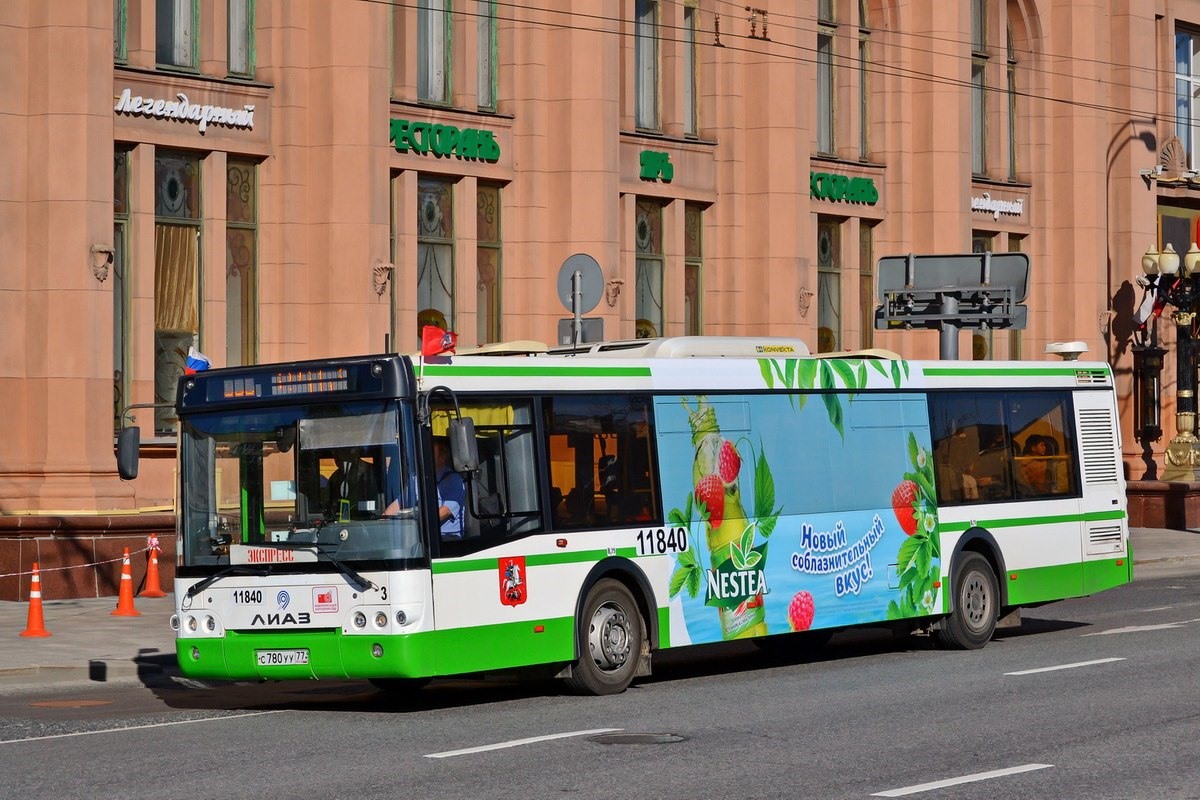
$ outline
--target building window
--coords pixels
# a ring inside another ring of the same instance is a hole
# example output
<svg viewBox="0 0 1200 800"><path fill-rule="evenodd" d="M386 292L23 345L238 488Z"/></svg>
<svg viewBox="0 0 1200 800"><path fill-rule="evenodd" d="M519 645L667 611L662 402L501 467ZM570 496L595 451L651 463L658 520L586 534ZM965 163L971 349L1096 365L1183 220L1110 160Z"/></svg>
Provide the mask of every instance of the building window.
<svg viewBox="0 0 1200 800"><path fill-rule="evenodd" d="M818 221L817 252L818 280L817 289L818 315L817 352L833 352L841 349L841 298L840 294L841 268L841 247L840 242L841 220L819 216Z"/></svg>
<svg viewBox="0 0 1200 800"><path fill-rule="evenodd" d="M477 192L477 271L478 275L477 322L478 344L501 341L501 306L500 302L502 238L501 217L501 192L499 184L479 182Z"/></svg>
<svg viewBox="0 0 1200 800"><path fill-rule="evenodd" d="M817 152L823 154L834 154L836 145L835 130L834 40L836 30L833 21L832 3L821 2L819 6L819 24L817 34L816 68L817 72Z"/></svg>
<svg viewBox="0 0 1200 800"><path fill-rule="evenodd" d="M419 100L436 103L450 103L451 30L451 0L418 0L417 9L418 52L417 57L418 66L417 89Z"/></svg>
<svg viewBox="0 0 1200 800"><path fill-rule="evenodd" d="M986 0L971 0L971 26L972 48L971 81L972 133L972 172L976 175L984 175L987 169L986 148L986 69L988 57L987 49L986 9Z"/></svg>
<svg viewBox="0 0 1200 800"><path fill-rule="evenodd" d="M448 179L422 175L418 180L417 214L418 234L417 305L418 309L417 338L419 343L422 326L431 325L448 330L454 330L454 289L455 281L454 258L453 185Z"/></svg>
<svg viewBox="0 0 1200 800"><path fill-rule="evenodd" d="M113 279L113 366L114 388L114 429L122 428L121 410L129 403L129 306L130 284L128 280L127 257L127 241L130 216L129 201L129 150L117 150L114 154L114 226L112 275Z"/></svg>
<svg viewBox="0 0 1200 800"><path fill-rule="evenodd" d="M860 347L864 349L873 347L874 315L875 304L874 281L873 226L862 221L859 227L859 295L860 325Z"/></svg>
<svg viewBox="0 0 1200 800"><path fill-rule="evenodd" d="M994 246L995 234L990 232L980 231L972 231L972 253L976 254L980 254L988 252L994 252Z"/></svg>
<svg viewBox="0 0 1200 800"><path fill-rule="evenodd" d="M858 104L859 108L858 133L858 142L859 158L863 160L867 159L869 155L869 140L868 135L870 118L869 111L869 95L870 49L869 45L870 35L866 5L865 0L860 0L859 5L858 79Z"/></svg>
<svg viewBox="0 0 1200 800"><path fill-rule="evenodd" d="M684 270L684 335L701 335L703 328L702 304L703 290L703 214L701 206L694 203L686 203L685 209Z"/></svg>
<svg viewBox="0 0 1200 800"><path fill-rule="evenodd" d="M477 103L479 110L495 111L497 107L497 74L496 65L497 51L496 28L496 9L495 0L478 0L477 21L478 28Z"/></svg>
<svg viewBox="0 0 1200 800"><path fill-rule="evenodd" d="M1200 161L1197 155L1200 148L1200 105L1197 101L1200 97L1200 35L1189 31L1180 30L1175 33L1175 95L1176 135L1185 146L1188 168L1195 168Z"/></svg>
<svg viewBox="0 0 1200 800"><path fill-rule="evenodd" d="M684 134L688 136L698 136L699 132L697 36L697 28L699 11L695 4L695 0L691 0L683 9L683 72Z"/></svg>
<svg viewBox="0 0 1200 800"><path fill-rule="evenodd" d="M660 127L658 97L659 87L658 0L636 0L635 43L635 78L636 82L635 123L638 128L657 131Z"/></svg>
<svg viewBox="0 0 1200 800"><path fill-rule="evenodd" d="M251 364L257 362L257 168L255 162L230 157L227 162L226 252L227 256L226 283L226 366Z"/></svg>
<svg viewBox="0 0 1200 800"><path fill-rule="evenodd" d="M659 201L648 199L638 199L636 203L636 219L635 232L636 250L635 299L636 327L635 334L637 338L655 338L664 335L662 297L664 263L663 232L663 206Z"/></svg>
<svg viewBox="0 0 1200 800"><path fill-rule="evenodd" d="M198 17L196 0L156 0L156 60L159 65L195 69L197 65L197 47L196 36L198 28Z"/></svg>
<svg viewBox="0 0 1200 800"><path fill-rule="evenodd" d="M126 28L127 12L126 0L114 0L113 6L114 10L113 42L114 48L114 58L115 62L123 64L127 62Z"/></svg>
<svg viewBox="0 0 1200 800"><path fill-rule="evenodd" d="M1022 330L1015 328L1008 330L1008 358L1011 360L1020 360L1022 357ZM1025 236L1010 234L1008 238L1008 252L1023 252Z"/></svg>
<svg viewBox="0 0 1200 800"><path fill-rule="evenodd" d="M228 0L228 71L230 75L241 77L254 77L254 0Z"/></svg>
<svg viewBox="0 0 1200 800"><path fill-rule="evenodd" d="M993 338L991 329L972 331L971 341L972 347L972 360L990 360L993 356ZM988 252L994 252L995 240L995 234L981 231L972 231L972 253L980 254Z"/></svg>
<svg viewBox="0 0 1200 800"><path fill-rule="evenodd" d="M201 295L200 276L201 229L200 160L196 154L163 150L156 151L155 161L154 384L154 403L174 404L177 380L182 373L189 348L200 348L201 321L199 299ZM173 408L155 409L155 429L157 434L172 434L176 420Z"/></svg>

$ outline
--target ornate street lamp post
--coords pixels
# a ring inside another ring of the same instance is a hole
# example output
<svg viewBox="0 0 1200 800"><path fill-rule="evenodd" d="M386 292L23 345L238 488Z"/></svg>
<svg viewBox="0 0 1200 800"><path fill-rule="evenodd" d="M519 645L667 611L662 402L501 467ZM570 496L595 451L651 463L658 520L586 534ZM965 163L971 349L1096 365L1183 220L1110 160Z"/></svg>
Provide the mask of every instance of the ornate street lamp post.
<svg viewBox="0 0 1200 800"><path fill-rule="evenodd" d="M1151 247L1143 257L1142 264L1148 286L1161 306L1173 306L1170 317L1177 330L1177 349L1176 434L1169 443L1165 455L1166 467L1161 478L1166 481L1196 481L1196 468L1200 461L1200 451L1196 447L1196 399L1197 377L1194 350L1197 307L1200 302L1200 248L1193 242L1183 260L1183 271L1180 273L1181 259L1171 243L1167 243L1160 254ZM1151 348L1155 347L1152 327Z"/></svg>

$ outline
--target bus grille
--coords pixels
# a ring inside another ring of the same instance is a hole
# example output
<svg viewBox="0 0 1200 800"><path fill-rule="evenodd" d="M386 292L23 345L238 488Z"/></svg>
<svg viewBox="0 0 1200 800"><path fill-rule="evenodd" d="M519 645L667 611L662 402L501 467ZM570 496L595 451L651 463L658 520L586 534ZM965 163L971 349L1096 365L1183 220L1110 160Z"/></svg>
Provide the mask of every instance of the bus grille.
<svg viewBox="0 0 1200 800"><path fill-rule="evenodd" d="M1117 457L1114 425L1110 410L1080 409L1079 414L1079 425L1081 437L1080 446L1082 457L1084 482L1088 484L1111 484L1117 482L1120 468Z"/></svg>
<svg viewBox="0 0 1200 800"><path fill-rule="evenodd" d="M1088 529L1087 555L1100 555L1123 551L1122 531L1120 526L1105 526Z"/></svg>
<svg viewBox="0 0 1200 800"><path fill-rule="evenodd" d="M1079 369L1075 371L1077 384L1082 385L1108 385L1110 381L1109 374L1106 370L1100 369Z"/></svg>

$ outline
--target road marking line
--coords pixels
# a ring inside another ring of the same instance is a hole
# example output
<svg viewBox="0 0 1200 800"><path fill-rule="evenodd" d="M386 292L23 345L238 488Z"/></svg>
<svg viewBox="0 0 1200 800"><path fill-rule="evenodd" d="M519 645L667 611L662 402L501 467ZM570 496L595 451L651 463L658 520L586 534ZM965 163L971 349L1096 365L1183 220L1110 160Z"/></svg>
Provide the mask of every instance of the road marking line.
<svg viewBox="0 0 1200 800"><path fill-rule="evenodd" d="M444 758L488 751L515 747L528 744L558 739L576 737L620 731L622 728L605 728L599 729L585 730L546 735L502 742L494 744L437 753L425 754L426 758Z"/></svg>
<svg viewBox="0 0 1200 800"><path fill-rule="evenodd" d="M184 720L134 726L76 732L0 741L0 745L23 742L31 742L107 733L120 733L196 723L229 720L271 714L282 713L288 709L275 710Z"/></svg>
<svg viewBox="0 0 1200 800"><path fill-rule="evenodd" d="M1150 625L1136 626L1130 626L1089 633L1081 635L1082 637L1152 631L1172 629L1182 627L1186 622L1178 623L1166 623Z"/></svg>
<svg viewBox="0 0 1200 800"><path fill-rule="evenodd" d="M876 793L870 796L887 797L897 797L966 783L975 782L1053 767L1053 765L1037 763L973 774L955 778L932 782Z"/></svg>
<svg viewBox="0 0 1200 800"><path fill-rule="evenodd" d="M1047 667L1024 670L1004 673L1004 675L1016 676L1055 671L1095 665L1126 660L1121 657L1111 657L1109 658L1066 664Z"/></svg>

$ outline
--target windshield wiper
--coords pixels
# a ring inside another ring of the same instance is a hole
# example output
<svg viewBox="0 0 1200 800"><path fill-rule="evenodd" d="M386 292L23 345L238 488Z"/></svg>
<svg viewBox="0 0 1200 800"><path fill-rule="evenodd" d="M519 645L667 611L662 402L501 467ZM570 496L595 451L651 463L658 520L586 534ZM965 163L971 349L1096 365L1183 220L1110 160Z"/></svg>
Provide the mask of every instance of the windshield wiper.
<svg viewBox="0 0 1200 800"><path fill-rule="evenodd" d="M326 542L294 542L288 541L266 543L262 546L284 549L303 549L312 548L318 555L323 557L335 566L337 570L361 591L371 588L378 588L375 584L347 565L332 556L327 548L335 548L339 545Z"/></svg>
<svg viewBox="0 0 1200 800"><path fill-rule="evenodd" d="M190 599L206 589L217 581L225 577L236 574L265 576L269 574L269 570L262 567L254 567L243 565L232 565L222 569L198 582L188 589L185 598Z"/></svg>

